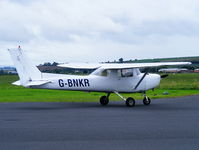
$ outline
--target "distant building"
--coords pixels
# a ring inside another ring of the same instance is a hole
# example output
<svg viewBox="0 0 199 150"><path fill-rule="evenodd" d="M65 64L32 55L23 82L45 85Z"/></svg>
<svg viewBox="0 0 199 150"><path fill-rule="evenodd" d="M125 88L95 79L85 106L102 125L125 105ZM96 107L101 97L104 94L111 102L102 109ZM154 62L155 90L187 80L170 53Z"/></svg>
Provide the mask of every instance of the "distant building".
<svg viewBox="0 0 199 150"><path fill-rule="evenodd" d="M195 73L199 73L199 69L195 69L194 71Z"/></svg>
<svg viewBox="0 0 199 150"><path fill-rule="evenodd" d="M159 69L158 72L167 73L176 73L189 72L189 70L184 68L169 68L165 69Z"/></svg>
<svg viewBox="0 0 199 150"><path fill-rule="evenodd" d="M17 71L13 70L11 71L6 72L9 74L18 74Z"/></svg>
<svg viewBox="0 0 199 150"><path fill-rule="evenodd" d="M17 72L15 68L13 67L7 66L3 66L5 67L0 67L1 74L17 74Z"/></svg>

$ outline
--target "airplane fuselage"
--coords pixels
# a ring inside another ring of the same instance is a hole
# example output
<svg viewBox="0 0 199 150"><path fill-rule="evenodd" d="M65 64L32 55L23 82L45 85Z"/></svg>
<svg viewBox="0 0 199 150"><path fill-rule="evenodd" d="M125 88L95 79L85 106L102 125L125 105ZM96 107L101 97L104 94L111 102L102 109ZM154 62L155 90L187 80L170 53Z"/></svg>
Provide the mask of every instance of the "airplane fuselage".
<svg viewBox="0 0 199 150"><path fill-rule="evenodd" d="M140 92L155 88L159 85L160 81L160 76L157 74L147 74L137 89L135 89L136 84L138 83L141 78L142 78L143 74L141 73L140 75L131 77L120 77L116 76L112 77L106 76L107 77L101 76L91 75L85 76L71 75L67 75L59 77L55 77L51 78L51 82L44 85L36 86L35 88L35 86L32 88L51 89L67 90L82 91L88 91L109 92L114 92L114 91L127 93Z"/></svg>

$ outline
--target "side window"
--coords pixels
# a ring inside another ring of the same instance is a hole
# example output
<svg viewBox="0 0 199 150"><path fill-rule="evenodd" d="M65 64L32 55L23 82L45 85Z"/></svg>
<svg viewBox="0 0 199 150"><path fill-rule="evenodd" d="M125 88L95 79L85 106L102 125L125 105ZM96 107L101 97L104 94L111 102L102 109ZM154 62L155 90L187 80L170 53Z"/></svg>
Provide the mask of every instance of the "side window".
<svg viewBox="0 0 199 150"><path fill-rule="evenodd" d="M125 69L121 70L121 76L124 77L133 77L133 69Z"/></svg>
<svg viewBox="0 0 199 150"><path fill-rule="evenodd" d="M139 69L137 68L135 68L134 71L135 74L138 75L141 73Z"/></svg>
<svg viewBox="0 0 199 150"><path fill-rule="evenodd" d="M105 77L110 75L111 71L111 70L98 69L96 70L92 73L92 75L103 76Z"/></svg>
<svg viewBox="0 0 199 150"><path fill-rule="evenodd" d="M122 70L117 70L117 75L118 77L122 77Z"/></svg>
<svg viewBox="0 0 199 150"><path fill-rule="evenodd" d="M105 70L101 72L101 76L107 76L108 74L107 70Z"/></svg>

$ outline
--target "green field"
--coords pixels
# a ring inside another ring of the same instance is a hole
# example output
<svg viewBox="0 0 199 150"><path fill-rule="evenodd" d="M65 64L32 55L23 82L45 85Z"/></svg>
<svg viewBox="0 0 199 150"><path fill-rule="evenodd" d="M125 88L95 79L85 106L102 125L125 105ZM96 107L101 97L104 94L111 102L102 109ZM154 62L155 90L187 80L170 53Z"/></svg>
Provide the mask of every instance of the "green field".
<svg viewBox="0 0 199 150"><path fill-rule="evenodd" d="M18 77L14 75L1 75L0 78L0 102L84 102L99 101L99 97L105 94L103 93L97 93L93 92L91 93L67 91L53 90L30 89L16 86L12 85L11 83L19 79L18 78ZM159 87L154 91L148 91L147 94L151 99L175 97L199 94L199 74L189 73L191 74L170 74L169 77L168 77L161 81L160 87ZM142 94L136 93L138 94L122 94L126 97L130 96L135 98L136 99L143 99ZM110 95L110 100L121 100L119 97L114 94ZM168 95L163 95L164 91L168 93Z"/></svg>

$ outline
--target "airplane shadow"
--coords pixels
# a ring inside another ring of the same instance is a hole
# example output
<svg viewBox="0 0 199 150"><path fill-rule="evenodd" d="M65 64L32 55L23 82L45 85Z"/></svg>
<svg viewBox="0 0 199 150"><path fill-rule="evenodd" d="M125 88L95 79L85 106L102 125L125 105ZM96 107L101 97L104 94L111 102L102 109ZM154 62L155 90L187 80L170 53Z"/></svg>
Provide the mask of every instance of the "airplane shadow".
<svg viewBox="0 0 199 150"><path fill-rule="evenodd" d="M126 107L125 103L120 103L116 102L116 103L113 102L106 106L101 106L99 103L95 102L84 102L80 103L72 102L60 102L62 103L57 102L53 103L26 103L21 106L19 105L15 107L14 108L14 109L21 110L30 110L39 111L56 110L60 110L79 109L94 109L99 110L97 109L110 110L120 109L135 111L149 110L152 111L173 111L182 110L184 111L189 110L193 110L194 108L189 106L183 105L179 103L171 104L172 103L165 104L167 103L160 104L162 103L153 103L149 106L146 106L142 104L136 104L136 106L132 107ZM196 109L198 110L198 108L195 108ZM13 110L13 107L12 108Z"/></svg>

